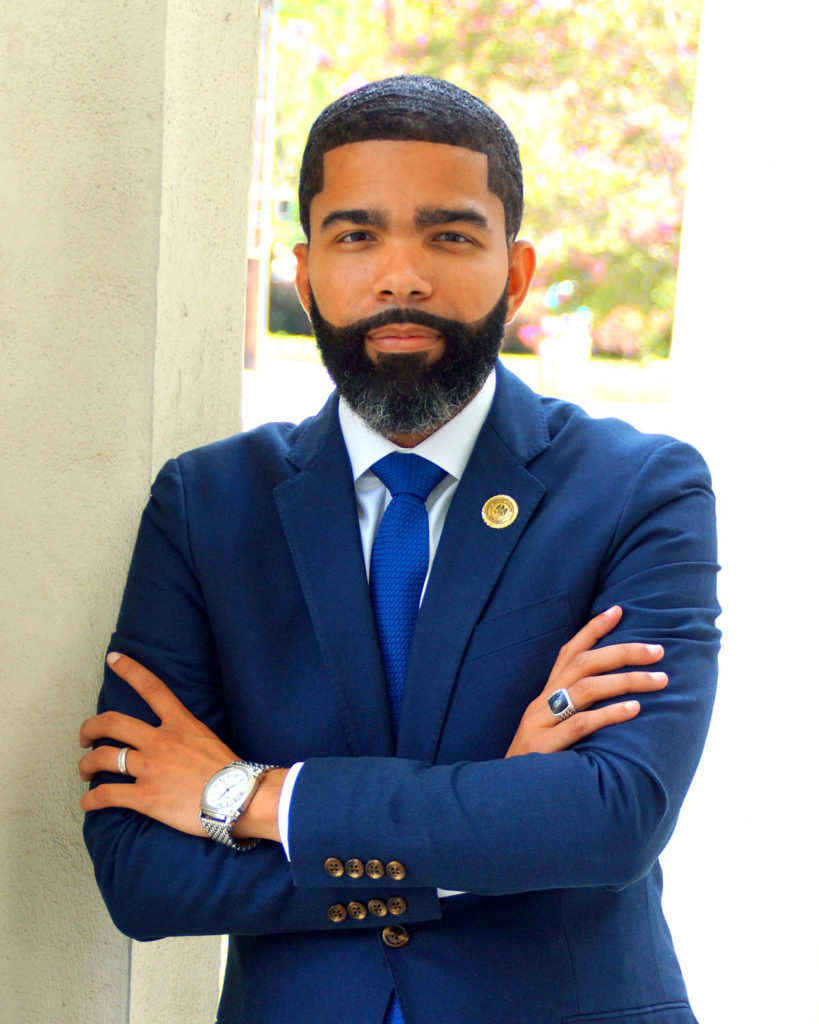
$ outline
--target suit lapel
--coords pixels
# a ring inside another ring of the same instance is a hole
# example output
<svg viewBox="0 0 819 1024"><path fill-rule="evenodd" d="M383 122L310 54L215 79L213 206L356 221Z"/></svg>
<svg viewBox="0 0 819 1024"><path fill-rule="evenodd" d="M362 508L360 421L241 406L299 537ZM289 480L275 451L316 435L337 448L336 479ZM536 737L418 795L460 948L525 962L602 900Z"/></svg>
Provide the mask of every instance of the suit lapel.
<svg viewBox="0 0 819 1024"><path fill-rule="evenodd" d="M390 756L393 748L383 670L362 554L351 468L337 419L337 401L334 397L306 428L294 446L289 457L301 470L275 488L275 499L321 651L335 681L340 715L352 755Z"/></svg>
<svg viewBox="0 0 819 1024"><path fill-rule="evenodd" d="M463 653L476 623L508 559L545 492L545 484L527 470L525 464L550 444L540 399L500 366L495 400L450 507L414 635L406 677L396 754L433 763ZM486 500L496 495L510 495L518 505L517 518L508 526L495 530L484 523L481 511Z"/></svg>

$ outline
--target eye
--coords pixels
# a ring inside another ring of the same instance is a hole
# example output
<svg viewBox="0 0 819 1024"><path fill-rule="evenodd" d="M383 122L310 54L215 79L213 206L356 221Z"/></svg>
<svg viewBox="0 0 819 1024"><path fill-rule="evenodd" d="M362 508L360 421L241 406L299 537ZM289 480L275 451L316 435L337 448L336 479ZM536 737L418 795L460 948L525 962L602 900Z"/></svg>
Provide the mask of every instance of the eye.
<svg viewBox="0 0 819 1024"><path fill-rule="evenodd" d="M457 244L470 244L472 240L467 236L459 232L451 230L447 230L439 233L435 236L435 240L446 243Z"/></svg>
<svg viewBox="0 0 819 1024"><path fill-rule="evenodd" d="M370 233L364 230L355 230L346 233L338 237L337 242L345 244L349 244L367 241L371 240L372 236Z"/></svg>

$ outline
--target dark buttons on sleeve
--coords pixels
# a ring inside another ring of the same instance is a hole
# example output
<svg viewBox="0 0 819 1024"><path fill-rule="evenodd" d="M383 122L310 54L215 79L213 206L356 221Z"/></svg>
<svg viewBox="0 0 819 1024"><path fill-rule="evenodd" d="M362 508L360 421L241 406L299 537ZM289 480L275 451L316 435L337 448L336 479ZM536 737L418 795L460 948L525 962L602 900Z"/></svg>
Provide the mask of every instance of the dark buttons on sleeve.
<svg viewBox="0 0 819 1024"><path fill-rule="evenodd" d="M373 899L368 902L367 907L370 914L376 917L382 917L386 916L388 911L387 905L382 899Z"/></svg>
<svg viewBox="0 0 819 1024"><path fill-rule="evenodd" d="M345 920L347 916L347 910L343 904L335 904L330 906L327 913L328 918L335 923L339 923Z"/></svg>
<svg viewBox="0 0 819 1024"><path fill-rule="evenodd" d="M406 876L406 869L403 863L394 860L387 863L386 868L387 875L394 881L402 881Z"/></svg>
<svg viewBox="0 0 819 1024"><path fill-rule="evenodd" d="M372 859L367 861L365 868L367 876L372 879L381 879L384 875L385 871L383 863L380 860Z"/></svg>
<svg viewBox="0 0 819 1024"><path fill-rule="evenodd" d="M358 901L352 901L347 906L347 912L352 919L357 920L363 920L368 915L367 907L362 903Z"/></svg>
<svg viewBox="0 0 819 1024"><path fill-rule="evenodd" d="M387 926L382 931L382 940L388 947L396 949L403 947L409 942L410 938L408 930L402 926Z"/></svg>
<svg viewBox="0 0 819 1024"><path fill-rule="evenodd" d="M324 861L324 870L327 875L334 878L340 878L344 873L344 866L340 859L334 857L330 857Z"/></svg>
<svg viewBox="0 0 819 1024"><path fill-rule="evenodd" d="M399 916L406 912L408 906L406 900L399 896L391 897L387 902L387 906L389 913L395 916Z"/></svg>
<svg viewBox="0 0 819 1024"><path fill-rule="evenodd" d="M357 879L362 877L364 873L364 864L359 858L350 858L344 866L344 870L349 877L352 878Z"/></svg>

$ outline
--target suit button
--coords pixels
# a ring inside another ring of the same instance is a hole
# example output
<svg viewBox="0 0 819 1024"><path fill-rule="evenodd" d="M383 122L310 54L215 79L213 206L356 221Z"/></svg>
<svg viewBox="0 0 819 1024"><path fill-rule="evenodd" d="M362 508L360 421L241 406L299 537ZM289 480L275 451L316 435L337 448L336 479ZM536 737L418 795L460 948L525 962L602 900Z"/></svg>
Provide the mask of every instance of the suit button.
<svg viewBox="0 0 819 1024"><path fill-rule="evenodd" d="M402 926L387 926L382 931L382 938L384 942L388 947L396 949L403 947L408 943L410 938L408 930Z"/></svg>
<svg viewBox="0 0 819 1024"><path fill-rule="evenodd" d="M356 879L361 878L364 873L364 866L362 861L357 858L349 859L344 866L344 870L349 877Z"/></svg>
<svg viewBox="0 0 819 1024"><path fill-rule="evenodd" d="M367 861L365 868L367 876L372 879L381 879L384 875L385 871L383 863L380 860L372 859Z"/></svg>
<svg viewBox="0 0 819 1024"><path fill-rule="evenodd" d="M395 916L402 915L407 909L407 903L405 899L399 896L390 898L387 902L387 906L389 913Z"/></svg>
<svg viewBox="0 0 819 1024"><path fill-rule="evenodd" d="M352 919L357 920L363 920L367 915L367 907L362 903L358 901L352 901L347 906L347 912Z"/></svg>
<svg viewBox="0 0 819 1024"><path fill-rule="evenodd" d="M335 923L339 923L345 920L347 916L347 910L343 904L335 904L330 906L327 913L328 918Z"/></svg>
<svg viewBox="0 0 819 1024"><path fill-rule="evenodd" d="M390 861L386 866L387 875L394 881L402 881L406 876L406 869L402 862L396 861Z"/></svg>
<svg viewBox="0 0 819 1024"><path fill-rule="evenodd" d="M368 902L367 907L370 914L376 917L385 917L388 911L387 905L383 900L377 899L373 899Z"/></svg>
<svg viewBox="0 0 819 1024"><path fill-rule="evenodd" d="M324 870L327 875L334 878L341 877L344 873L344 865L337 857L331 857L324 861Z"/></svg>

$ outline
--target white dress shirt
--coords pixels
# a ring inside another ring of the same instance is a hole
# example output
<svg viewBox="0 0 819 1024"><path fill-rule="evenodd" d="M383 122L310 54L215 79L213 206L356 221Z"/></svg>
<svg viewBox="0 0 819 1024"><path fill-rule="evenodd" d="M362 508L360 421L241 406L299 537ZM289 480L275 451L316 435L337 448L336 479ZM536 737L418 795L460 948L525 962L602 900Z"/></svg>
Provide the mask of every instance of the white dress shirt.
<svg viewBox="0 0 819 1024"><path fill-rule="evenodd" d="M430 546L429 568L422 593L422 600L443 529L445 518L478 436L490 409L496 386L495 373L493 369L478 393L459 413L412 449L405 449L369 428L360 416L342 398L339 402L339 422L352 467L363 555L368 578L371 552L376 533L384 512L391 499L389 491L370 469L373 464L391 452L409 452L420 455L447 472L447 476L431 492L426 503L429 518ZM290 859L288 839L289 811L294 787L303 762L291 766L283 783L278 810L278 827L286 856ZM440 890L440 895L451 895Z"/></svg>

